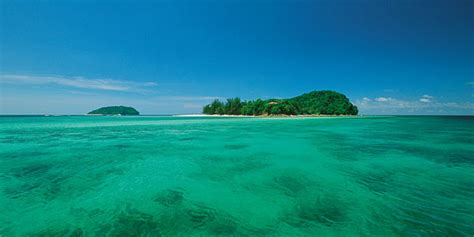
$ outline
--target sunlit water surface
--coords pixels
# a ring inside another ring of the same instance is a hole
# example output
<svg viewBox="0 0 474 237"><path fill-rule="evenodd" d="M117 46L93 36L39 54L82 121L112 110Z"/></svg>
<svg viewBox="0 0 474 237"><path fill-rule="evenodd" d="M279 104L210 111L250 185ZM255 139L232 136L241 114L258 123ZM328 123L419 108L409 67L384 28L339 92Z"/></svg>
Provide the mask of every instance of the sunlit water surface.
<svg viewBox="0 0 474 237"><path fill-rule="evenodd" d="M370 236L473 236L474 230L474 117L371 117L349 118L218 118L135 117L0 117L0 236L195 236Z"/></svg>

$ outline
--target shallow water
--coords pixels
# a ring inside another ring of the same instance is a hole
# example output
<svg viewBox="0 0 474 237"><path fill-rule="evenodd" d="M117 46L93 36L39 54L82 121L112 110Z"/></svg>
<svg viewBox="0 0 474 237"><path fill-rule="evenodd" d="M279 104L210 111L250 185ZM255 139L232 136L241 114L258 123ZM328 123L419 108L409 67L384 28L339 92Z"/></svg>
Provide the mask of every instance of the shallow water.
<svg viewBox="0 0 474 237"><path fill-rule="evenodd" d="M350 118L195 118L160 117L0 117L0 236L207 236L316 236L473 236L474 230L474 117L372 117Z"/></svg>

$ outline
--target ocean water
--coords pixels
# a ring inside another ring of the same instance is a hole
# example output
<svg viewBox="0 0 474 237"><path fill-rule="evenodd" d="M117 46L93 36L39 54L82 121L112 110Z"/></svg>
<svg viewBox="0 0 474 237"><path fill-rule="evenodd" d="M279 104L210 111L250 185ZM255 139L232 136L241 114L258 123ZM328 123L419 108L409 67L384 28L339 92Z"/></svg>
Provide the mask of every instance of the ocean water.
<svg viewBox="0 0 474 237"><path fill-rule="evenodd" d="M272 236L474 236L474 117L371 117L349 118L194 118L172 117L0 117L0 236Z"/></svg>

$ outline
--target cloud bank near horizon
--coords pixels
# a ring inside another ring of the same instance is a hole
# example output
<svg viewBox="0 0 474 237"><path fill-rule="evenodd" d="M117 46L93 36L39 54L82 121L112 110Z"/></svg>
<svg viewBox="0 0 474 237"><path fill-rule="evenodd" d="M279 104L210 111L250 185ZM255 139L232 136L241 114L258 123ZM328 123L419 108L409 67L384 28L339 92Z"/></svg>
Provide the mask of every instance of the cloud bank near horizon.
<svg viewBox="0 0 474 237"><path fill-rule="evenodd" d="M109 79L93 79L85 77L41 76L18 74L0 74L0 114L84 114L93 109L104 106L115 105L126 105L135 107L143 114L171 114L200 113L203 106L215 99L224 99L231 96L220 95L216 96L188 94L183 95L168 89L171 93L162 93L167 89L165 85L159 87L157 82L143 82ZM360 114L370 115L397 114L474 114L474 101L445 101L428 94L423 94L418 97L408 99L398 92L396 96L392 90L392 96L364 97L353 100L354 104L358 106ZM474 83L468 82L467 87L473 87Z"/></svg>
<svg viewBox="0 0 474 237"><path fill-rule="evenodd" d="M72 88L87 89L98 90L113 91L130 92L143 93L149 91L150 87L155 87L159 84L155 82L139 82L122 80L104 79L91 79L83 77L48 76L40 76L16 74L0 74L0 80L1 84L25 85L45 85L60 86Z"/></svg>
<svg viewBox="0 0 474 237"><path fill-rule="evenodd" d="M422 115L427 114L461 114L459 115L467 114L471 115L474 114L474 102L450 102L440 101L433 96L425 94L416 99L408 100L410 99L401 99L390 97L378 97L374 98L364 97L355 101L354 104L357 105L361 114L418 114Z"/></svg>
<svg viewBox="0 0 474 237"><path fill-rule="evenodd" d="M52 114L56 115L73 114L84 114L99 107L114 105L124 105L136 107L143 114L172 114L199 113L204 105L215 99L223 99L216 96L162 94L157 82L142 82L108 79L92 79L84 77L44 76L39 76L19 74L0 74L0 114Z"/></svg>

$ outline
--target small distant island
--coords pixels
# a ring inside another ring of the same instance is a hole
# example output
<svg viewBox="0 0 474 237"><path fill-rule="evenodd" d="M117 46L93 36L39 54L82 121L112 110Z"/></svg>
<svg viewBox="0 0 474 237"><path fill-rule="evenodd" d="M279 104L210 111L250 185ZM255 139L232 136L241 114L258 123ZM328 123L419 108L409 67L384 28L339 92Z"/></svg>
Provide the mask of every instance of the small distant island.
<svg viewBox="0 0 474 237"><path fill-rule="evenodd" d="M358 115L358 110L357 106L353 105L346 96L340 93L333 91L323 90L325 91L314 91L295 97L287 99L274 99L264 100L260 99L247 101L243 101L239 98L229 98L225 103L216 99L210 104L203 107L203 113L210 115L251 115L256 116L301 115L317 116L322 115Z"/></svg>
<svg viewBox="0 0 474 237"><path fill-rule="evenodd" d="M110 106L106 107L103 107L92 111L87 114L90 115L117 115L121 116L134 115L139 115L139 113L135 108L123 106Z"/></svg>

